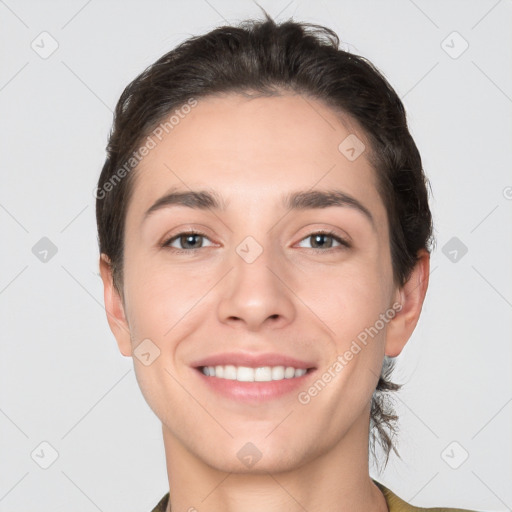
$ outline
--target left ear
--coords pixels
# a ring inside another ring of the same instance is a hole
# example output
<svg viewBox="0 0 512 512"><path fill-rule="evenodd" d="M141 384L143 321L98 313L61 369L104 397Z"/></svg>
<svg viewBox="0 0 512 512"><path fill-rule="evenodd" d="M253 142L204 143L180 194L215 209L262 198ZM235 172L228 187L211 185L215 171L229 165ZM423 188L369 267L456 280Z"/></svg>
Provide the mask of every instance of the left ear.
<svg viewBox="0 0 512 512"><path fill-rule="evenodd" d="M397 312L392 320L388 323L386 337L385 354L390 357L395 357L399 355L412 334L418 322L427 290L429 280L430 264L430 253L422 248L417 255L417 261L407 282L397 292L396 299L403 307Z"/></svg>

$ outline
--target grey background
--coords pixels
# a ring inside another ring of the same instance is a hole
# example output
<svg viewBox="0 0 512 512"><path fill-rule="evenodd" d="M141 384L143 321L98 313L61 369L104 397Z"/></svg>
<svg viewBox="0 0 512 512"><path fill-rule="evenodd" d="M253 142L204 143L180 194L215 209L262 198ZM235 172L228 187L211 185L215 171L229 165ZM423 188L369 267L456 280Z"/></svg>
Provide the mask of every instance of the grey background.
<svg viewBox="0 0 512 512"><path fill-rule="evenodd" d="M113 109L122 89L150 63L184 39L224 23L261 15L257 5L250 0L130 1L0 1L0 120L1 162L0 215L2 244L0 282L1 334L0 383L0 511L149 511L168 489L160 424L144 401L136 384L131 359L121 356L106 321L98 272L93 190L101 167ZM328 25L338 33L345 47L370 59L388 78L405 103L411 128L433 187L432 207L438 244L433 254L430 286L420 323L398 362L395 380L406 384L395 400L402 423L398 446L404 460L393 457L382 475L372 468L372 475L406 500L420 506L453 506L492 511L512 510L512 418L511 353L512 281L511 276L512 142L512 4L511 0L453 1L260 1L277 21L289 18ZM59 47L44 59L40 53L51 49L54 39ZM47 245L50 239L57 252L40 253ZM52 462L52 449L59 456L46 470L41 467ZM462 256L461 243L469 250Z"/></svg>

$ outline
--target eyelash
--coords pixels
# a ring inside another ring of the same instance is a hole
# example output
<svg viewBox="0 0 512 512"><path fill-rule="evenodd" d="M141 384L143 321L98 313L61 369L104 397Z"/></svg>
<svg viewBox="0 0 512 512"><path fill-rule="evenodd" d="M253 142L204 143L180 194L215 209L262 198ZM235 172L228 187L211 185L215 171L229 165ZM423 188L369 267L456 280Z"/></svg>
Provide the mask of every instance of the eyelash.
<svg viewBox="0 0 512 512"><path fill-rule="evenodd" d="M322 235L330 237L341 245L337 247L331 247L327 249L317 248L305 248L315 252L319 251L324 252L329 252L351 248L351 244L346 240L337 235L332 231L320 231L311 233L299 241L302 241L317 235ZM178 254L189 253L193 254L197 251L204 248L204 247L189 249L181 249L170 247L170 244L176 240L184 236L195 235L209 239L207 235L199 231L191 230L192 231L181 232L162 243L162 247Z"/></svg>

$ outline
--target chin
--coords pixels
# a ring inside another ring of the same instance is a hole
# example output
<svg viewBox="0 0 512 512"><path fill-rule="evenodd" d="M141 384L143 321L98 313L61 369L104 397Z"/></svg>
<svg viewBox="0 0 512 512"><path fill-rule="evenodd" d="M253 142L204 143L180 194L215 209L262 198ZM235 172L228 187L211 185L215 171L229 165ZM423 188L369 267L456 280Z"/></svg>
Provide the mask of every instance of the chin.
<svg viewBox="0 0 512 512"><path fill-rule="evenodd" d="M218 445L216 449L204 453L205 444L201 444L199 453L196 452L196 456L209 466L217 470L228 473L262 475L286 472L296 469L307 462L300 449L288 441L283 451L284 440L277 440L276 444L263 441L251 441L246 438L242 440L232 440L226 445L222 446Z"/></svg>

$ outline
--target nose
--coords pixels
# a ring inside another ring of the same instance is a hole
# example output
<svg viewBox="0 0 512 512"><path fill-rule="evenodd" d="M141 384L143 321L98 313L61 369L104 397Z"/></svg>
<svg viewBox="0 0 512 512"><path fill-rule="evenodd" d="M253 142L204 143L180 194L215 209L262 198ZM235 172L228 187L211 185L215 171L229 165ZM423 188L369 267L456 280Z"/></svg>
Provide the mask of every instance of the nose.
<svg viewBox="0 0 512 512"><path fill-rule="evenodd" d="M218 304L218 317L221 322L236 328L242 327L250 331L257 331L263 328L283 328L294 320L296 312L291 285L291 278L285 269L286 264L268 249L264 248L262 253L253 261L245 259L237 253L232 257L232 269L225 278L221 298Z"/></svg>

